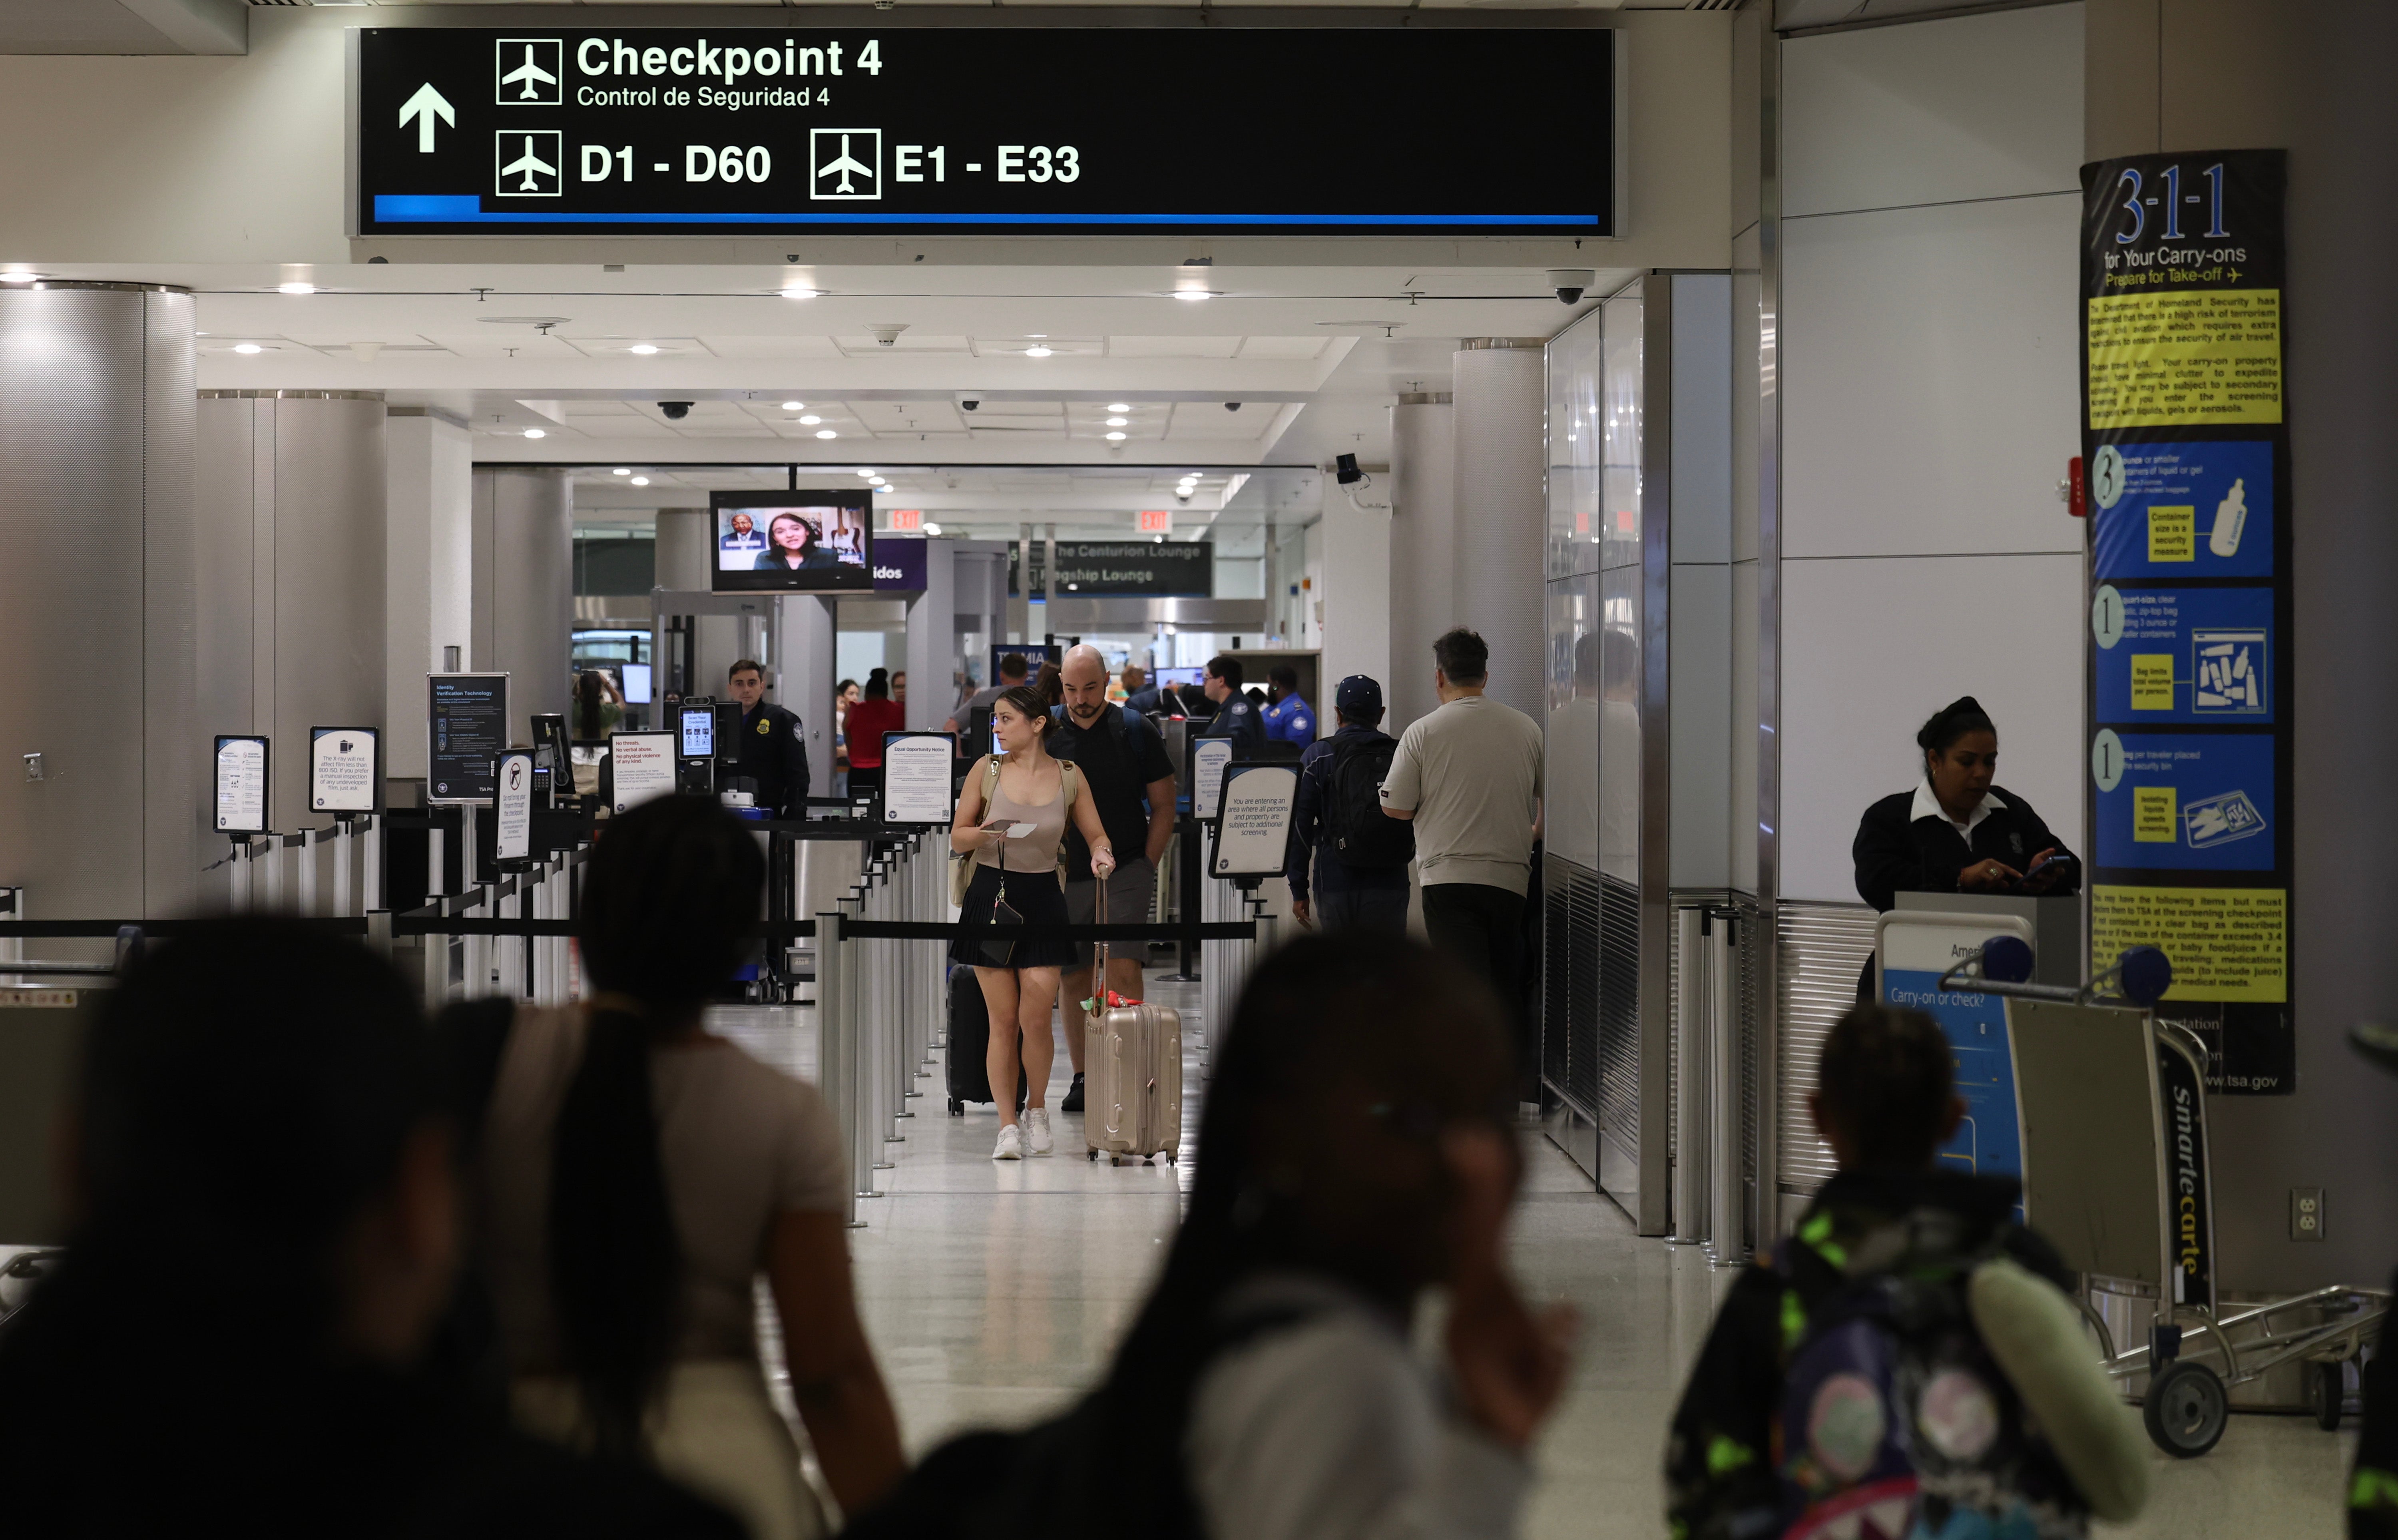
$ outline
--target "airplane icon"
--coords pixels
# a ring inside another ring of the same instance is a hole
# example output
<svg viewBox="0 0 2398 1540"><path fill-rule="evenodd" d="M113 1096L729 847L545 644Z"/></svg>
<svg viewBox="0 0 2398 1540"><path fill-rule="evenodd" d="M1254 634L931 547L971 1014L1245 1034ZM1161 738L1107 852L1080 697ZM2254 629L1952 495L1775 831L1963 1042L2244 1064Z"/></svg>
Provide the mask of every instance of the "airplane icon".
<svg viewBox="0 0 2398 1540"><path fill-rule="evenodd" d="M556 175L556 168L538 159L533 151L533 141L532 135L524 138L524 152L519 159L502 168L500 173L503 178L522 173L524 181L516 191L521 193L536 193L542 190L535 175Z"/></svg>
<svg viewBox="0 0 2398 1540"><path fill-rule="evenodd" d="M840 172L842 179L836 192L841 196L855 196L850 178L852 173L870 178L873 174L871 169L852 157L850 154L850 135L844 132L841 137L841 154L836 159L818 169L818 176Z"/></svg>
<svg viewBox="0 0 2398 1540"><path fill-rule="evenodd" d="M880 172L882 129L814 128L810 130L811 198L817 200L879 200L882 196Z"/></svg>
<svg viewBox="0 0 2398 1540"><path fill-rule="evenodd" d="M562 195L562 178L559 169L564 160L561 130L501 130L494 133L494 194L507 197L555 197Z"/></svg>
<svg viewBox="0 0 2398 1540"><path fill-rule="evenodd" d="M529 42L525 49L523 62L514 71L501 77L502 86L522 84L523 88L518 100L532 101L544 100L536 88L536 84L557 85L557 76L540 68L535 61L533 47Z"/></svg>
<svg viewBox="0 0 2398 1540"><path fill-rule="evenodd" d="M565 68L562 39L550 38L504 37L494 40L495 103L502 106L562 105L562 78Z"/></svg>

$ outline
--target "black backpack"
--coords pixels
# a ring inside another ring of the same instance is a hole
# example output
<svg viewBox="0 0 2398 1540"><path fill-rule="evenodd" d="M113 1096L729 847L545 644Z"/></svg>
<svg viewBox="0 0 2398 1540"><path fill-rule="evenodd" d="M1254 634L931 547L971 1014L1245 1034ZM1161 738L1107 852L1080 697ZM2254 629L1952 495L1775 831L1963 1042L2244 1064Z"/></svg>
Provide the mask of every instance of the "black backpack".
<svg viewBox="0 0 2398 1540"><path fill-rule="evenodd" d="M1381 786L1389 774L1398 745L1386 735L1376 734L1361 741L1334 747L1327 822L1327 842L1343 864L1357 869L1388 869L1405 866L1415 855L1413 830L1409 821L1389 817L1381 811Z"/></svg>

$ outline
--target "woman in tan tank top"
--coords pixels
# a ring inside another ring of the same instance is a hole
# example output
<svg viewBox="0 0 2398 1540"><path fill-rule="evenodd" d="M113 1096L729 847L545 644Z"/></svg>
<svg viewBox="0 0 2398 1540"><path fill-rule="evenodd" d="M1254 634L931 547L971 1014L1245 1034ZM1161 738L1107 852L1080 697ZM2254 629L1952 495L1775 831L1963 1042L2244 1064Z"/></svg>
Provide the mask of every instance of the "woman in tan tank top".
<svg viewBox="0 0 2398 1540"><path fill-rule="evenodd" d="M1026 925L1066 925L1069 919L1057 871L1069 817L1091 847L1094 871L1103 877L1114 869L1112 850L1095 806L1071 767L1050 756L1044 744L1055 723L1036 691L1019 684L993 703L993 726L1005 753L983 760L968 776L953 819L952 849L974 856L976 871L960 911L965 932L950 948L950 961L975 966L991 1022L986 1061L1002 1125L993 1159L1050 1155L1054 1146L1045 1093L1056 1052L1050 1020L1064 966L1078 960L1077 948L1068 941L1017 940L1004 966L993 966L975 927L990 925L1001 896ZM1019 1129L1010 1089L1017 1081L1019 1059L1029 1085L1026 1128ZM1029 826L1028 832L1010 838L1009 831Z"/></svg>

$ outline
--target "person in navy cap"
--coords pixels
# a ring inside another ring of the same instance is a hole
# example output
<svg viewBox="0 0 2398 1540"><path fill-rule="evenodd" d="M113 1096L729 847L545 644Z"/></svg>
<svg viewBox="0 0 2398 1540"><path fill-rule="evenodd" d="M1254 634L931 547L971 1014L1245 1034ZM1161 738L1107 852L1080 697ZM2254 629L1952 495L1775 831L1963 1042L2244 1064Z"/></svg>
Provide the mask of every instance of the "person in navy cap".
<svg viewBox="0 0 2398 1540"><path fill-rule="evenodd" d="M1300 694L1297 669L1288 664L1277 664L1269 670L1270 700L1261 712L1268 739L1298 744L1303 750L1316 741L1316 712Z"/></svg>
<svg viewBox="0 0 2398 1540"><path fill-rule="evenodd" d="M1415 853L1412 827L1381 813L1380 790L1397 749L1397 741L1378 730L1385 708L1381 685L1361 673L1340 681L1334 696L1340 726L1332 737L1312 741L1302 753L1287 871L1297 918L1330 930L1362 926L1405 933L1409 898L1408 866Z"/></svg>

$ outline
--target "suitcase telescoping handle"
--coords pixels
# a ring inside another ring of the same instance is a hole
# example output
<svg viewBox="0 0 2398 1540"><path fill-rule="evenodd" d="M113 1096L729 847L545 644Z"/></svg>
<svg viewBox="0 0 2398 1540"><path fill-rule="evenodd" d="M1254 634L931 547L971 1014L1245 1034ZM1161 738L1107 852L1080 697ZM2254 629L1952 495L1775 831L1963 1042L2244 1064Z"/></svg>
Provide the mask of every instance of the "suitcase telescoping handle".
<svg viewBox="0 0 2398 1540"><path fill-rule="evenodd" d="M1096 1014L1103 1016L1108 1008L1107 969L1110 959L1107 941L1101 939L1095 942L1094 992L1091 997ZM1095 923L1104 925L1108 921L1107 877L1095 871L1096 886Z"/></svg>

